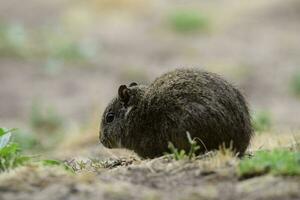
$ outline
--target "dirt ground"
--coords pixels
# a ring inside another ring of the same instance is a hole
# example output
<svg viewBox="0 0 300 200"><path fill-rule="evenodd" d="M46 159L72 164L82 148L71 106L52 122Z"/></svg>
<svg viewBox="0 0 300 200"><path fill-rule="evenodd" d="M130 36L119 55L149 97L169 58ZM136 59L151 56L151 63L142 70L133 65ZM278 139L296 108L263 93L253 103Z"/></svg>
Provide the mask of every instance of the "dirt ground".
<svg viewBox="0 0 300 200"><path fill-rule="evenodd" d="M49 154L54 157L69 161L73 159L109 159L115 166L80 170L75 175L59 168L35 166L25 166L0 175L0 200L43 199L143 199L147 200L172 199L273 199L300 199L300 177L288 177L263 175L241 180L236 173L237 159L225 159L219 162L207 161L203 158L193 161L175 161L164 157L151 160L141 160L128 152L103 150L98 144L98 125L102 110L114 95L119 84L135 81L147 83L165 71L180 67L196 67L219 73L241 88L249 102L251 110L268 110L272 117L272 131L285 137L290 134L298 133L300 129L300 100L290 92L289 83L294 73L300 70L300 2L296 0L270 0L242 2L237 0L199 1L146 1L136 7L134 0L130 1L133 5L123 11L123 4L117 4L119 10L113 9L117 0L107 1L104 7L99 6L95 12L93 5L85 5L80 1L48 1L28 0L20 7L20 1L14 0L8 1L0 0L0 21L12 23L21 23L28 29L36 29L46 26L57 26L65 23L68 28L74 28L68 23L69 16L88 16L91 6L94 13L92 22L80 30L80 37L87 38L94 43L99 43L101 47L99 55L94 60L87 62L67 62L49 73L46 59L23 59L11 57L0 57L0 126L17 127L25 130L30 129L30 114L35 101L41 102L52 107L63 117L70 128L68 137ZM169 10L184 7L188 5L201 10L212 19L212 28L208 33L185 35L175 34L166 28L163 17ZM261 136L250 146L250 151L268 147L270 136ZM100 0L94 0L95 6Z"/></svg>
<svg viewBox="0 0 300 200"><path fill-rule="evenodd" d="M162 157L150 161L124 160L121 162L114 161L118 164L111 169L100 169L92 172L83 170L75 175L69 174L61 169L49 168L33 166L22 167L0 177L0 197L4 200L27 199L118 199L149 199L153 200L166 199L255 199L284 199L291 200L300 198L299 187L300 189L300 181L299 177L284 177L267 175L254 177L249 179L239 179L236 174L234 158L230 160L226 159L218 164L214 164L219 168L213 168L211 162L215 160L204 161L203 159L192 161L174 161L166 157Z"/></svg>

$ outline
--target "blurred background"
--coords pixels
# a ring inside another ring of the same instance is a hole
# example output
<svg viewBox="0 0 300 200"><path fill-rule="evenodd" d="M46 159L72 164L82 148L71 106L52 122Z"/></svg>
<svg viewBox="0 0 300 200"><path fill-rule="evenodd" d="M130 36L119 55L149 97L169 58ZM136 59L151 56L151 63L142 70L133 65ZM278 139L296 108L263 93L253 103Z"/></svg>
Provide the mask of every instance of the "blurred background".
<svg viewBox="0 0 300 200"><path fill-rule="evenodd" d="M63 153L78 151L78 148L97 147L100 117L103 109L116 93L118 85L135 81L139 83L148 83L164 72L181 67L196 67L221 74L242 90L249 102L255 128L258 134L262 132L286 133L300 131L300 0L254 0L250 1L230 0L164 0L88 0L25 0L0 0L0 127L18 128L15 140L29 151L40 150L64 149Z"/></svg>

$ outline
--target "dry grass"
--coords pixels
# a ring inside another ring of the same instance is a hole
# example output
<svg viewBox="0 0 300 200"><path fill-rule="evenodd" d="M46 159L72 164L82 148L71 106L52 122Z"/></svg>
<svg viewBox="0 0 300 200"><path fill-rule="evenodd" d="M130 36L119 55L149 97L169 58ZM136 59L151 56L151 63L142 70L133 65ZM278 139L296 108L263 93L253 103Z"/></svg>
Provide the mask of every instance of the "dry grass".
<svg viewBox="0 0 300 200"><path fill-rule="evenodd" d="M266 132L258 135L255 135L251 143L249 150L251 152L264 149L265 150L270 150L276 148L295 148L296 145L297 147L297 142L299 145L300 137L300 132L294 132L278 133L274 133Z"/></svg>

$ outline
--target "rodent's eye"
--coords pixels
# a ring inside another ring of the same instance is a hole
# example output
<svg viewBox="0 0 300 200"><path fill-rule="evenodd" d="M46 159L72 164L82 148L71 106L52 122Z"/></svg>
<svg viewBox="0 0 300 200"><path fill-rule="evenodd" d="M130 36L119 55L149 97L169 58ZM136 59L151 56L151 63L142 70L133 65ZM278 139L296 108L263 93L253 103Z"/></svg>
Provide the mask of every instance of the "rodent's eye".
<svg viewBox="0 0 300 200"><path fill-rule="evenodd" d="M113 122L115 115L116 114L112 112L108 112L110 113L107 113L105 119L107 123L109 123Z"/></svg>

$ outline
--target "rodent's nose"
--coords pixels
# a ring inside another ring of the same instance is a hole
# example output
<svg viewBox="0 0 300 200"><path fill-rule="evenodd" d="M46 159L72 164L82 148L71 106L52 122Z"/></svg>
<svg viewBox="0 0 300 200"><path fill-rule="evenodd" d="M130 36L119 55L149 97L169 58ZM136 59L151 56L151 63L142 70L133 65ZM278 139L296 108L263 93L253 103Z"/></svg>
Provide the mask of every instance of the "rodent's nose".
<svg viewBox="0 0 300 200"><path fill-rule="evenodd" d="M104 144L105 142L105 141L104 137L100 137L100 143Z"/></svg>
<svg viewBox="0 0 300 200"><path fill-rule="evenodd" d="M103 143L104 139L104 135L102 131L100 129L99 133L99 137L100 143Z"/></svg>
<svg viewBox="0 0 300 200"><path fill-rule="evenodd" d="M108 148L111 148L110 142L104 137L100 137L100 143L104 146Z"/></svg>

